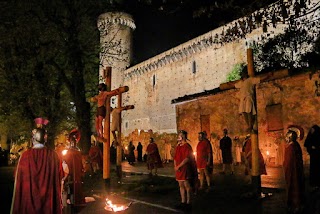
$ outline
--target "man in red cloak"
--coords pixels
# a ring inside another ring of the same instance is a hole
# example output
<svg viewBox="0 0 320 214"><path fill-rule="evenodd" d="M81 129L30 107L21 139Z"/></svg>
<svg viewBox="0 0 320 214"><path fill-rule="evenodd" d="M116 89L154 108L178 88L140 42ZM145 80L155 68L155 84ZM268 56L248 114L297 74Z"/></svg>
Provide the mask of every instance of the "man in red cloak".
<svg viewBox="0 0 320 214"><path fill-rule="evenodd" d="M83 195L82 186L83 167L82 162L82 155L80 151L77 147L76 145L79 141L81 136L79 131L77 129L73 129L70 133L69 136L70 146L67 150L65 154L63 156L63 160L66 164L68 168L68 175L65 181L64 180L65 188L63 189L69 188L68 203L70 203L70 205L74 207L75 211L79 211L85 204L85 199Z"/></svg>
<svg viewBox="0 0 320 214"><path fill-rule="evenodd" d="M304 193L305 189L304 182L304 173L303 164L302 151L300 146L297 140L299 130L294 128L290 128L286 135L286 141L287 143L285 147L285 155L283 164L286 184L287 184L287 206L289 213L299 213L302 211L304 199Z"/></svg>
<svg viewBox="0 0 320 214"><path fill-rule="evenodd" d="M33 147L25 151L21 156L18 163L16 171L15 180L14 191L11 209L11 213L15 214L34 213L59 214L62 213L61 194L61 182L62 174L61 163L55 151L51 150L44 146L46 131L42 128L36 128L33 132L33 137L32 139Z"/></svg>
<svg viewBox="0 0 320 214"><path fill-rule="evenodd" d="M205 133L204 132L200 132L198 135L199 143L198 141L197 148L196 158L197 168L198 169L200 176L200 189L203 189L204 185L204 176L206 179L207 185L208 187L208 191L210 188L210 175L208 171L208 166L210 166L211 160L212 151L210 147L210 144L205 137Z"/></svg>
<svg viewBox="0 0 320 214"><path fill-rule="evenodd" d="M154 175L152 173L153 169L155 169L155 175L157 175L157 169L159 168L163 168L162 162L161 159L158 148L156 143L155 143L153 138L150 138L149 143L146 150L147 156L147 166L150 172L149 174L150 176Z"/></svg>
<svg viewBox="0 0 320 214"><path fill-rule="evenodd" d="M193 189L195 191L196 184L198 180L197 168L195 159L191 145L188 143L187 132L181 129L178 134L178 144L175 151L174 160L174 167L176 178L179 184L181 200L181 203L177 207L178 209L187 210L191 210L191 194Z"/></svg>

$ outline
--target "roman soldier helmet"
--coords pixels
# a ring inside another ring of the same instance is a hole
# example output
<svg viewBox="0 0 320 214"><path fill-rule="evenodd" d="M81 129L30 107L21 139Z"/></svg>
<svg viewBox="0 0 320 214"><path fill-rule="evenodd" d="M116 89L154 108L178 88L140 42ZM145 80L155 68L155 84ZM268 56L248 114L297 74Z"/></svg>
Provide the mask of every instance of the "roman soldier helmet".
<svg viewBox="0 0 320 214"><path fill-rule="evenodd" d="M298 139L299 138L301 141L304 137L304 129L301 127L297 125L289 125L287 129L288 129L288 132L291 131L296 133Z"/></svg>
<svg viewBox="0 0 320 214"><path fill-rule="evenodd" d="M36 127L43 127L43 125L46 126L49 122L50 121L44 118L38 117L39 118L35 118L34 121L36 125Z"/></svg>
<svg viewBox="0 0 320 214"><path fill-rule="evenodd" d="M81 138L81 135L79 130L77 129L72 129L69 134L68 139L73 146L76 146L79 142Z"/></svg>

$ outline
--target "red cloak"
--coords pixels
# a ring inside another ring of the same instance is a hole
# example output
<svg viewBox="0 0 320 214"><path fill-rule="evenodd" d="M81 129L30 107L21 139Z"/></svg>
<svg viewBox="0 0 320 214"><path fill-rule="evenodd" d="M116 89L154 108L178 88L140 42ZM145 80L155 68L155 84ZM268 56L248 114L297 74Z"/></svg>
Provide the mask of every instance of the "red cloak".
<svg viewBox="0 0 320 214"><path fill-rule="evenodd" d="M58 214L62 213L61 188L61 184L62 172L61 163L55 151L49 149L44 147L45 148L34 149L30 149L22 153L17 166L15 180L14 190L11 211L11 213L23 214L32 213Z"/></svg>
<svg viewBox="0 0 320 214"><path fill-rule="evenodd" d="M83 169L82 160L82 156L81 152L75 149L71 148L69 148L66 154L63 158L66 162L68 166L69 169L68 182L70 182L71 193L73 196L73 200L71 203L75 206L82 206L85 204L85 200L82 189L82 177L84 173Z"/></svg>
<svg viewBox="0 0 320 214"><path fill-rule="evenodd" d="M150 169L159 168L163 168L162 162L161 159L158 148L156 143L149 143L146 150L147 154L148 154L147 159L147 166L150 171Z"/></svg>
<svg viewBox="0 0 320 214"><path fill-rule="evenodd" d="M285 152L285 156L283 165L284 169L285 178L287 186L287 203L288 207L293 208L297 208L301 207L304 201L304 193L305 189L304 182L304 173L303 166L302 151L300 146L298 142L293 142L291 143L286 145Z"/></svg>

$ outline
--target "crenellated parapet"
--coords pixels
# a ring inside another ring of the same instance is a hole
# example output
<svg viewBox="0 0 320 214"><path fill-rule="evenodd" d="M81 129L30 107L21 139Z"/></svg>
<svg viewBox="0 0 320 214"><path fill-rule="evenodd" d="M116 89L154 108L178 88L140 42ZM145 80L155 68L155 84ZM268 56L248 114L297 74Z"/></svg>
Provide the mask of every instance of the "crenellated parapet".
<svg viewBox="0 0 320 214"><path fill-rule="evenodd" d="M104 69L107 67L112 67L113 72L112 79L113 87L118 87L122 85L123 81L123 71L130 65L132 58L132 32L136 27L133 19L131 15L121 12L107 12L99 16L97 22L97 26L100 32L100 49L101 47L100 56L99 81L103 81Z"/></svg>
<svg viewBox="0 0 320 214"><path fill-rule="evenodd" d="M313 17L317 10L319 10L319 4L318 0L310 0L309 2L305 2L306 5L299 10L296 2L290 1L277 2L265 8L262 8L247 16L241 18L193 39L158 55L132 67L124 71L124 78L129 79L134 76L143 74L143 73L158 69L167 65L189 57L209 49L219 49L229 43L240 41L244 43L243 45L245 46L253 42L267 40L277 34L284 31L293 20L298 24L302 24L302 18L308 19L311 15Z"/></svg>
<svg viewBox="0 0 320 214"><path fill-rule="evenodd" d="M212 48L217 49L224 45L218 42L215 36L216 32L223 30L219 28L206 34L200 36L183 44L171 49L145 61L130 68L125 71L124 77L125 79L130 78L135 75L139 75L152 70L158 69L162 67L175 62L183 59L205 50L205 49Z"/></svg>
<svg viewBox="0 0 320 214"><path fill-rule="evenodd" d="M126 26L134 30L136 29L136 26L134 21L131 15L125 13L119 12L110 12L102 14L98 17L97 25L101 35L103 36L104 35L108 32L110 25L121 25Z"/></svg>

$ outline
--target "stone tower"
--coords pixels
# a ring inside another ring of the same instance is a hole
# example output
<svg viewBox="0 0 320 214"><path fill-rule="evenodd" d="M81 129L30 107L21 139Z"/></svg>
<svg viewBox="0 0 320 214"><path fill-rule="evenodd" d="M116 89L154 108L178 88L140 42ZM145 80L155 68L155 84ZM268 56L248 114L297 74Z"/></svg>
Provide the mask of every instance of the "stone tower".
<svg viewBox="0 0 320 214"><path fill-rule="evenodd" d="M121 12L106 12L108 13L101 14L98 18L97 24L100 32L100 42L101 48L100 57L99 80L101 82L103 82L103 69L109 66L112 67L112 89L117 88L123 84L123 71L127 69L131 63L132 55L132 32L136 27L131 15Z"/></svg>

